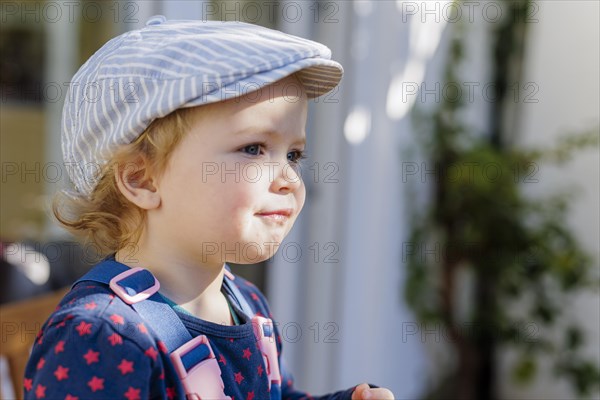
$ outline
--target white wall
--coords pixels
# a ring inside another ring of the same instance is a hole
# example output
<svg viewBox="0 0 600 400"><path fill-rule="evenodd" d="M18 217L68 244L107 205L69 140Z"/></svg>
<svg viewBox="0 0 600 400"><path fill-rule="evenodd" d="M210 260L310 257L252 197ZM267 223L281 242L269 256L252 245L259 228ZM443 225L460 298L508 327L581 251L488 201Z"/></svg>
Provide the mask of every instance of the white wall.
<svg viewBox="0 0 600 400"><path fill-rule="evenodd" d="M531 24L527 52L524 82L533 82L540 88L536 96L538 103L522 103L522 116L516 136L522 146L552 146L558 137L594 127L598 133L600 106L599 58L600 46L600 7L598 1L538 1L539 9L536 16L539 22ZM573 230L581 245L593 256L596 274L600 271L599 224L600 151L597 147L579 153L573 161L561 167L542 165L535 177L539 182L527 184L526 190L533 196L541 196L559 192L571 191L576 195L569 205L568 224ZM586 328L588 344L583 352L600 366L600 296L588 293L568 300L566 304L567 312L561 323L575 321ZM501 389L504 398L537 399L564 399L577 397L562 380L558 380L552 375L548 361L544 360L539 378L529 388L519 388L509 382L506 374L507 362L513 359L513 354L505 354L503 382Z"/></svg>

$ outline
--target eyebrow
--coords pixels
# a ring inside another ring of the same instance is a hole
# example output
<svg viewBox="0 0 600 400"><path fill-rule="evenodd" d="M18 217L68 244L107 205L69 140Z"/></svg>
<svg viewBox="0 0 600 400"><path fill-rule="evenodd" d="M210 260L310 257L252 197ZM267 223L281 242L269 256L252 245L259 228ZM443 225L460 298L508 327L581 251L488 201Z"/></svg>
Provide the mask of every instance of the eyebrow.
<svg viewBox="0 0 600 400"><path fill-rule="evenodd" d="M255 132L261 134L265 134L271 137L274 136L281 137L283 136L280 132L268 129L266 129L254 126L250 126L235 132L233 136L239 136ZM300 139L294 141L294 144L306 144L306 135Z"/></svg>

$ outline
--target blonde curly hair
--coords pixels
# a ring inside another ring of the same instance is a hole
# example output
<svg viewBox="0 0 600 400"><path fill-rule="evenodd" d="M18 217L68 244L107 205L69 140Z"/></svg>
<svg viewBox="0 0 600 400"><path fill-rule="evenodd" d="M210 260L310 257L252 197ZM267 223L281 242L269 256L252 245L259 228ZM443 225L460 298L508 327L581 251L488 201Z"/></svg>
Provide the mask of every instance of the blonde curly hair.
<svg viewBox="0 0 600 400"><path fill-rule="evenodd" d="M57 192L52 201L52 212L59 223L68 231L85 244L95 245L98 256L104 256L115 252L129 245L136 244L142 233L146 218L146 211L138 207L125 198L118 187L115 178L115 169L138 164L141 157L144 161L144 168L136 172L137 177L145 178L150 175L161 175L165 170L171 154L178 144L189 130L192 110L200 109L204 106L189 108L181 108L162 118L154 120L142 134L133 142L118 149L110 160L102 169L102 177L89 198L73 198L62 192Z"/></svg>

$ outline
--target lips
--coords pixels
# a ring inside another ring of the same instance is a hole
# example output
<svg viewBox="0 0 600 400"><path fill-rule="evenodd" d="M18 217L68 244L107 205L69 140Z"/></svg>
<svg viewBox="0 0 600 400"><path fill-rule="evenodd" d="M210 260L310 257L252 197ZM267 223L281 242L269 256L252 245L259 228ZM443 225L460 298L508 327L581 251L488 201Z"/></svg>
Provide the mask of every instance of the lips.
<svg viewBox="0 0 600 400"><path fill-rule="evenodd" d="M262 211L256 214L256 215L265 217L284 218L288 218L292 215L293 211L292 209L280 209L278 210Z"/></svg>

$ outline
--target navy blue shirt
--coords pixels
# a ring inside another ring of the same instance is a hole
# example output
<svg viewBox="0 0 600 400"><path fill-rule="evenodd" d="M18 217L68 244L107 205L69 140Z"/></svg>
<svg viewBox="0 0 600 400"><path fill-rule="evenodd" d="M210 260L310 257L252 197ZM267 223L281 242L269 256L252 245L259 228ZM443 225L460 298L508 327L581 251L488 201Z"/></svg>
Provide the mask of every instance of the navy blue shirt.
<svg viewBox="0 0 600 400"><path fill-rule="evenodd" d="M168 354L169 350L160 340L156 340L142 318L106 286L87 281L79 283L67 294L43 326L37 337L25 372L24 389L26 399L78 400L91 399L186 399ZM267 377L263 360L255 338L251 322L240 312L240 325L228 326L205 321L188 314L178 311L178 315L193 337L203 334L207 336L220 366L226 394L235 400L270 399ZM333 400L350 399L354 388L319 397L294 389L292 375L282 367L282 399L329 399ZM266 299L256 286L238 276L234 281L256 315L272 318ZM280 334L275 323L276 340L280 365L282 345Z"/></svg>

